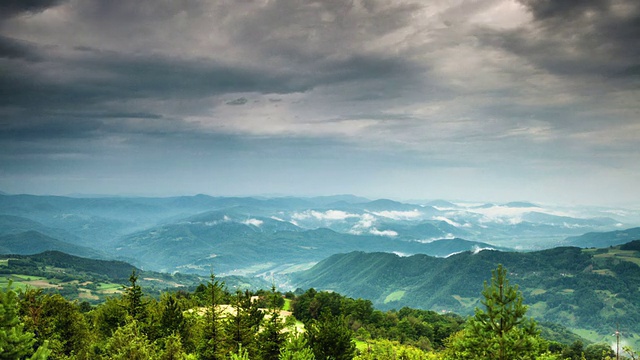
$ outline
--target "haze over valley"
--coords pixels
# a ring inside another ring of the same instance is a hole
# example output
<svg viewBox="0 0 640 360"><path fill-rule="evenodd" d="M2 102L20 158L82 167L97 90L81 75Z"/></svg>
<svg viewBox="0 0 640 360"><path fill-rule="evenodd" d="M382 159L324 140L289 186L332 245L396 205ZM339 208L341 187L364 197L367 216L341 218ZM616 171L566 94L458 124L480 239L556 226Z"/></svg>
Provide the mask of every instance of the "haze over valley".
<svg viewBox="0 0 640 360"><path fill-rule="evenodd" d="M126 260L141 268L155 271L193 273L207 276L213 269L221 274L274 276L306 268L334 254L355 251L380 251L405 256L417 254L445 257L461 252L489 249L508 251L531 251L561 246L600 247L623 244L639 237L640 211L620 208L566 208L546 206L525 202L475 204L450 202L442 200L407 203L385 199L371 200L350 195L305 198L287 197L213 197L204 195L162 198L122 197L99 197L91 198L21 195L0 195L0 245L3 253L31 254L47 250L58 250L77 255L98 258Z"/></svg>

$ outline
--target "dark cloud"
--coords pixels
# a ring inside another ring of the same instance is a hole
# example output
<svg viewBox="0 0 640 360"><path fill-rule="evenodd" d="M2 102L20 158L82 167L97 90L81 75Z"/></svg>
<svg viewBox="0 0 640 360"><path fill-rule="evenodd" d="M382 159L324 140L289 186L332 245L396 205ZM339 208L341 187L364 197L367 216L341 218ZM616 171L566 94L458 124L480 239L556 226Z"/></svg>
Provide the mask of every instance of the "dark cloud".
<svg viewBox="0 0 640 360"><path fill-rule="evenodd" d="M520 0L521 3L528 7L533 14L536 20L543 21L551 19L555 19L564 22L582 18L587 12L592 11L599 12L606 11L610 7L609 0Z"/></svg>
<svg viewBox="0 0 640 360"><path fill-rule="evenodd" d="M2 18L6 18L25 13L35 13L43 11L48 8L57 5L67 0L4 0L0 2L0 22Z"/></svg>
<svg viewBox="0 0 640 360"><path fill-rule="evenodd" d="M534 63L556 74L565 75L580 75L614 77L635 87L639 79L635 76L637 67L640 66L640 30L640 2L633 0L564 0L560 1L544 0L521 0L534 17L533 30L524 28L508 32L493 32L493 42L499 42L505 48L529 59ZM629 79L630 74L636 78Z"/></svg>
<svg viewBox="0 0 640 360"><path fill-rule="evenodd" d="M27 42L0 35L0 58L11 59L22 59L30 61L37 61L42 59L38 54L35 46Z"/></svg>

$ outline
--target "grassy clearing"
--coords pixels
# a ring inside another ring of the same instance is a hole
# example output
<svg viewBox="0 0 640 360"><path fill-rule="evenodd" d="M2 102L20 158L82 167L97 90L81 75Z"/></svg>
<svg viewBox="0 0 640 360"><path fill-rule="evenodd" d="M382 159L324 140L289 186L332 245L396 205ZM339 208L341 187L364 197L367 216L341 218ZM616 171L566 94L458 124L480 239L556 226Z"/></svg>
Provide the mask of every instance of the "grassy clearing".
<svg viewBox="0 0 640 360"><path fill-rule="evenodd" d="M545 302L537 302L537 303L530 305L529 304L527 316L537 317L540 316L544 315L547 310L547 303Z"/></svg>
<svg viewBox="0 0 640 360"><path fill-rule="evenodd" d="M284 311L291 311L291 299L285 299L285 302L282 309Z"/></svg>
<svg viewBox="0 0 640 360"><path fill-rule="evenodd" d="M4 267L8 266L8 263L9 259L4 259L0 260L0 266L4 266Z"/></svg>
<svg viewBox="0 0 640 360"><path fill-rule="evenodd" d="M12 283L11 288L14 290L21 289L25 289L29 286L26 283L14 278L11 276L4 276L0 277L0 289L5 290L8 286L11 279Z"/></svg>
<svg viewBox="0 0 640 360"><path fill-rule="evenodd" d="M79 289L79 293L78 296L80 299L91 300L99 300L99 297L96 295L92 294L91 290L85 289Z"/></svg>
<svg viewBox="0 0 640 360"><path fill-rule="evenodd" d="M97 285L97 289L96 292L102 294L119 294L123 292L123 290L122 285L113 283L101 283Z"/></svg>
<svg viewBox="0 0 640 360"><path fill-rule="evenodd" d="M302 271L310 269L312 267L318 263L316 262L308 262L310 263L305 263L293 265L285 268L279 272L282 274L288 274L294 272Z"/></svg>
<svg viewBox="0 0 640 360"><path fill-rule="evenodd" d="M547 291L543 289L533 289L530 293L530 295L534 296L536 295L540 295L546 293Z"/></svg>
<svg viewBox="0 0 640 360"><path fill-rule="evenodd" d="M387 296L384 301L385 304L390 303L388 302L398 301L402 299L406 293L406 291L400 290L393 292L388 295Z"/></svg>
<svg viewBox="0 0 640 360"><path fill-rule="evenodd" d="M113 283L101 283L97 284L97 290L101 291L106 290L122 289L122 285Z"/></svg>
<svg viewBox="0 0 640 360"><path fill-rule="evenodd" d="M602 275L614 277L617 275L614 272L609 269L601 269L599 270L594 270L593 272L597 274Z"/></svg>
<svg viewBox="0 0 640 360"><path fill-rule="evenodd" d="M458 295L453 295L453 298L457 300L460 304L466 308L474 307L476 304L478 299L476 298L464 298Z"/></svg>
<svg viewBox="0 0 640 360"><path fill-rule="evenodd" d="M613 258L624 261L628 261L640 266L640 259L636 251L626 250L613 249L609 249L608 253L598 254L593 257L596 258Z"/></svg>

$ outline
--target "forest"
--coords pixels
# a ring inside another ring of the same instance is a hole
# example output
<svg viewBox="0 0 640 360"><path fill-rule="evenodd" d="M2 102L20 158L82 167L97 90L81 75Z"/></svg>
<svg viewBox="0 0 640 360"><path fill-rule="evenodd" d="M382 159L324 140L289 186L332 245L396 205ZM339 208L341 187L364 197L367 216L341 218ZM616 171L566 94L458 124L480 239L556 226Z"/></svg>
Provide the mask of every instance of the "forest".
<svg viewBox="0 0 640 360"><path fill-rule="evenodd" d="M179 290L149 296L139 284L138 273L134 270L121 294L115 295L96 305L77 300L71 301L54 292L30 288L14 290L11 283L0 292L0 359L304 359L488 359L589 360L614 359L616 354L608 344L590 344L557 331L558 326L541 326L527 316L522 294L507 278L508 271L500 265L492 273L491 281L484 284L481 303L474 315L466 319L459 315L407 308L383 311L374 308L371 301L346 297L334 292L319 292L313 289L282 293L272 286L271 290L231 290L214 275L191 291ZM620 349L621 356L636 359L638 355L628 348Z"/></svg>

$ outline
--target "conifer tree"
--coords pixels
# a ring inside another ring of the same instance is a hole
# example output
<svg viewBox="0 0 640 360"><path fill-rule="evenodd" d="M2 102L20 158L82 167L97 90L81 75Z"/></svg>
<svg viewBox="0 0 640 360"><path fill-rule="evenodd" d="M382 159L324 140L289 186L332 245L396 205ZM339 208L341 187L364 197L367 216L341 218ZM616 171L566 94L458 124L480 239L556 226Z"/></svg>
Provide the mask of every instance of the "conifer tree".
<svg viewBox="0 0 640 360"><path fill-rule="evenodd" d="M262 331L259 336L260 352L263 360L278 360L280 354L280 350L286 339L285 333L283 335L284 324L280 316L279 309L277 305L279 295L276 291L275 285L272 285L271 298L269 302L269 318L266 322Z"/></svg>
<svg viewBox="0 0 640 360"><path fill-rule="evenodd" d="M246 350L252 359L257 353L257 346L254 335L258 332L260 325L264 315L251 300L251 293L248 291L242 292L239 289L234 297L234 308L233 313L228 316L228 320L226 326L228 337L228 343L231 353L238 353L240 346Z"/></svg>
<svg viewBox="0 0 640 360"><path fill-rule="evenodd" d="M160 360L183 360L187 359L187 355L184 350L182 344L181 338L179 334L173 333L165 338L164 344L164 349L160 356Z"/></svg>
<svg viewBox="0 0 640 360"><path fill-rule="evenodd" d="M162 301L162 312L160 322L163 336L167 336L175 332L179 333L181 336L184 332L185 320L182 309L179 303L173 295L167 295Z"/></svg>
<svg viewBox="0 0 640 360"><path fill-rule="evenodd" d="M326 360L330 359L337 360L351 360L355 355L356 348L352 338L353 332L346 324L343 317L332 316L330 312L324 311L318 320L312 320L305 325L307 341L313 352L317 360Z"/></svg>
<svg viewBox="0 0 640 360"><path fill-rule="evenodd" d="M214 273L211 273L210 280L207 284L207 289L209 297L207 313L205 319L205 325L203 333L203 337L198 347L199 358L206 360L223 360L227 352L223 345L225 341L225 335L221 320L221 311L220 306L224 292L224 283L217 280Z"/></svg>
<svg viewBox="0 0 640 360"><path fill-rule="evenodd" d="M129 279L131 286L126 289L124 296L127 306L127 310L130 316L135 319L140 321L145 319L146 315L146 310L145 305L142 299L143 295L141 287L137 284L138 276L134 268L131 275Z"/></svg>
<svg viewBox="0 0 640 360"><path fill-rule="evenodd" d="M140 324L137 320L129 317L126 325L117 329L107 343L105 347L105 359L116 360L147 360L156 358L157 352L155 348L148 339L141 329Z"/></svg>
<svg viewBox="0 0 640 360"><path fill-rule="evenodd" d="M305 337L297 332L293 332L288 338L281 349L279 357L279 360L315 360L315 356L311 348L309 347Z"/></svg>
<svg viewBox="0 0 640 360"><path fill-rule="evenodd" d="M49 354L46 342L34 352L33 346L36 341L33 333L24 330L24 323L20 322L18 307L18 301L17 294L11 288L11 282L4 291L0 291L0 360L8 360L25 359L30 356L31 359L46 359Z"/></svg>
<svg viewBox="0 0 640 360"><path fill-rule="evenodd" d="M524 317L528 308L523 303L523 298L517 286L511 286L507 278L507 271L501 264L493 271L490 286L485 282L482 294L484 298L481 302L485 310L476 308L475 315L470 319L462 332L450 338L447 351L447 359L494 359L499 360L522 359L534 359L546 350L546 344L539 336L534 320Z"/></svg>

